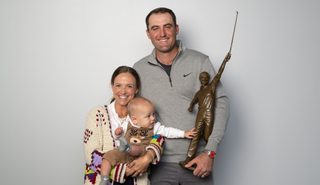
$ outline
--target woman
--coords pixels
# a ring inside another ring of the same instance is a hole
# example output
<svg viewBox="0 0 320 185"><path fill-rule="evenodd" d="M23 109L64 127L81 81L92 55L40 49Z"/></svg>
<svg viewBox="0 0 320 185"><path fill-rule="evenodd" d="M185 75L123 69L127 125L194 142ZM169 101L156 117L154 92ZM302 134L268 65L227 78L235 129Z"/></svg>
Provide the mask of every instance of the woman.
<svg viewBox="0 0 320 185"><path fill-rule="evenodd" d="M135 97L139 90L140 86L140 79L137 73L133 68L125 66L121 66L114 71L111 80L111 85L113 92L113 98L110 105L106 106L97 106L88 113L86 121L86 127L84 135L84 142L86 166L85 174L85 178L84 180L86 185L98 185L100 182L100 171L103 153L119 146L118 138L115 135L114 130L119 127L129 119L127 108L128 102ZM145 184L149 183L148 177L147 173L142 173L148 170L147 169L150 163L156 164L159 160L162 153L164 142L163 136L155 136L146 149L151 150L144 156L134 161L127 166L126 164L120 164L111 171L111 176L114 184L120 183L133 184ZM137 178L126 178L130 175L133 177L138 176Z"/></svg>

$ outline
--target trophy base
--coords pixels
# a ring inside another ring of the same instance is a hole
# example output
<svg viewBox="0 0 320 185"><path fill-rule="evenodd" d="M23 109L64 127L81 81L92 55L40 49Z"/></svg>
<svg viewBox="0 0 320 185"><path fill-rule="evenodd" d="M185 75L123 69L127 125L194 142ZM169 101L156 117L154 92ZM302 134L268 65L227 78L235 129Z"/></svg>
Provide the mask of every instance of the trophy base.
<svg viewBox="0 0 320 185"><path fill-rule="evenodd" d="M188 164L188 162L184 161L180 161L179 164L180 166L186 169L192 170L192 171L196 169L197 165L195 165L195 164L188 168L184 166Z"/></svg>

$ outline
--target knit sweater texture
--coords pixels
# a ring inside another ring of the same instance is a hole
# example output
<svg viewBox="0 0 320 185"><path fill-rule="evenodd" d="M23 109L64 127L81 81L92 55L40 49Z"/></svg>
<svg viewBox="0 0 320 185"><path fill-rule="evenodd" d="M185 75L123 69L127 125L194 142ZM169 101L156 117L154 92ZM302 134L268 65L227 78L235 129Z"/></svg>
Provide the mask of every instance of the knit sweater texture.
<svg viewBox="0 0 320 185"><path fill-rule="evenodd" d="M201 84L199 80L199 74L204 71L208 72L210 75L210 81L212 80L216 73L208 56L197 51L186 48L181 41L177 41L177 45L179 46L179 51L172 63L170 77L156 60L155 50L149 55L136 62L133 67L138 73L141 79L141 87L139 91L139 95L148 99L154 103L155 107L157 120L166 126L173 127L183 130L189 130L195 127L195 122L198 110L198 105L195 105L193 112L188 112L188 109L195 94L200 88ZM216 152L219 144L224 135L230 114L229 105L229 100L221 83L219 83L216 89L215 105L214 110L214 125L212 133L208 140L207 144L202 137L199 143L197 155L205 149L206 149ZM172 139L166 138L166 145L160 162L168 162L177 163L184 160L190 143L190 139Z"/></svg>
<svg viewBox="0 0 320 185"><path fill-rule="evenodd" d="M86 165L84 180L85 185L94 185L100 183L100 173L101 167L102 157L104 153L115 148L116 147L115 142L112 131L112 127L110 121L110 119L107 106L97 106L90 111L87 116L86 121L86 125L84 135L84 149ZM163 150L164 142L164 137L157 135L152 138L152 139L147 148L153 149L156 153L156 158L152 161L153 165L158 163ZM119 164L112 170L110 175L111 179L122 184L125 180L125 176L126 164ZM142 177L138 177L134 179L134 183L138 185L146 185L150 183L147 173L144 173Z"/></svg>

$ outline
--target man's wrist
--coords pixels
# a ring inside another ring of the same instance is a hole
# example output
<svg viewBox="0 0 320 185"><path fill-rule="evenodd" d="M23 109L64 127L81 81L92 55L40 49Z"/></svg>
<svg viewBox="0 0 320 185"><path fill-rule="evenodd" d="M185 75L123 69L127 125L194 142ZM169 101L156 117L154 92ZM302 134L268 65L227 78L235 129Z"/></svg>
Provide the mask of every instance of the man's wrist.
<svg viewBox="0 0 320 185"><path fill-rule="evenodd" d="M205 148L203 152L208 155L211 159L214 159L216 155L215 152L207 149L206 150Z"/></svg>

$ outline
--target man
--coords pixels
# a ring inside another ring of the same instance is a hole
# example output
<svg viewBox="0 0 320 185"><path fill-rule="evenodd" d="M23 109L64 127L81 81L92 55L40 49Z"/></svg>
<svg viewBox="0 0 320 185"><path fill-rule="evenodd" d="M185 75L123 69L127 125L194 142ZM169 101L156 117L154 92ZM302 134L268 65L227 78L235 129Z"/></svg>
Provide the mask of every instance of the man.
<svg viewBox="0 0 320 185"><path fill-rule="evenodd" d="M183 130L189 130L194 127L198 111L188 112L189 105L201 85L199 78L199 74L204 71L208 72L213 78L215 75L215 71L208 57L202 53L192 50L186 48L181 41L175 40L179 32L179 27L176 23L176 18L174 14L170 9L164 8L157 8L149 13L146 18L146 22L147 28L146 32L154 47L152 54L145 57L132 66L137 70L141 78L140 96L147 98L154 103L158 120L164 125L169 126L176 127ZM158 184L213 184L213 175L212 171L214 156L218 146L224 134L229 117L229 101L220 82L216 89L216 101L214 120L214 127L207 143L201 138L198 145L197 156L186 165L186 168L196 164L197 166L192 175L192 171L179 166L179 161L185 160L190 141L183 139L166 139L166 145L160 163L152 167L151 184Z"/></svg>

